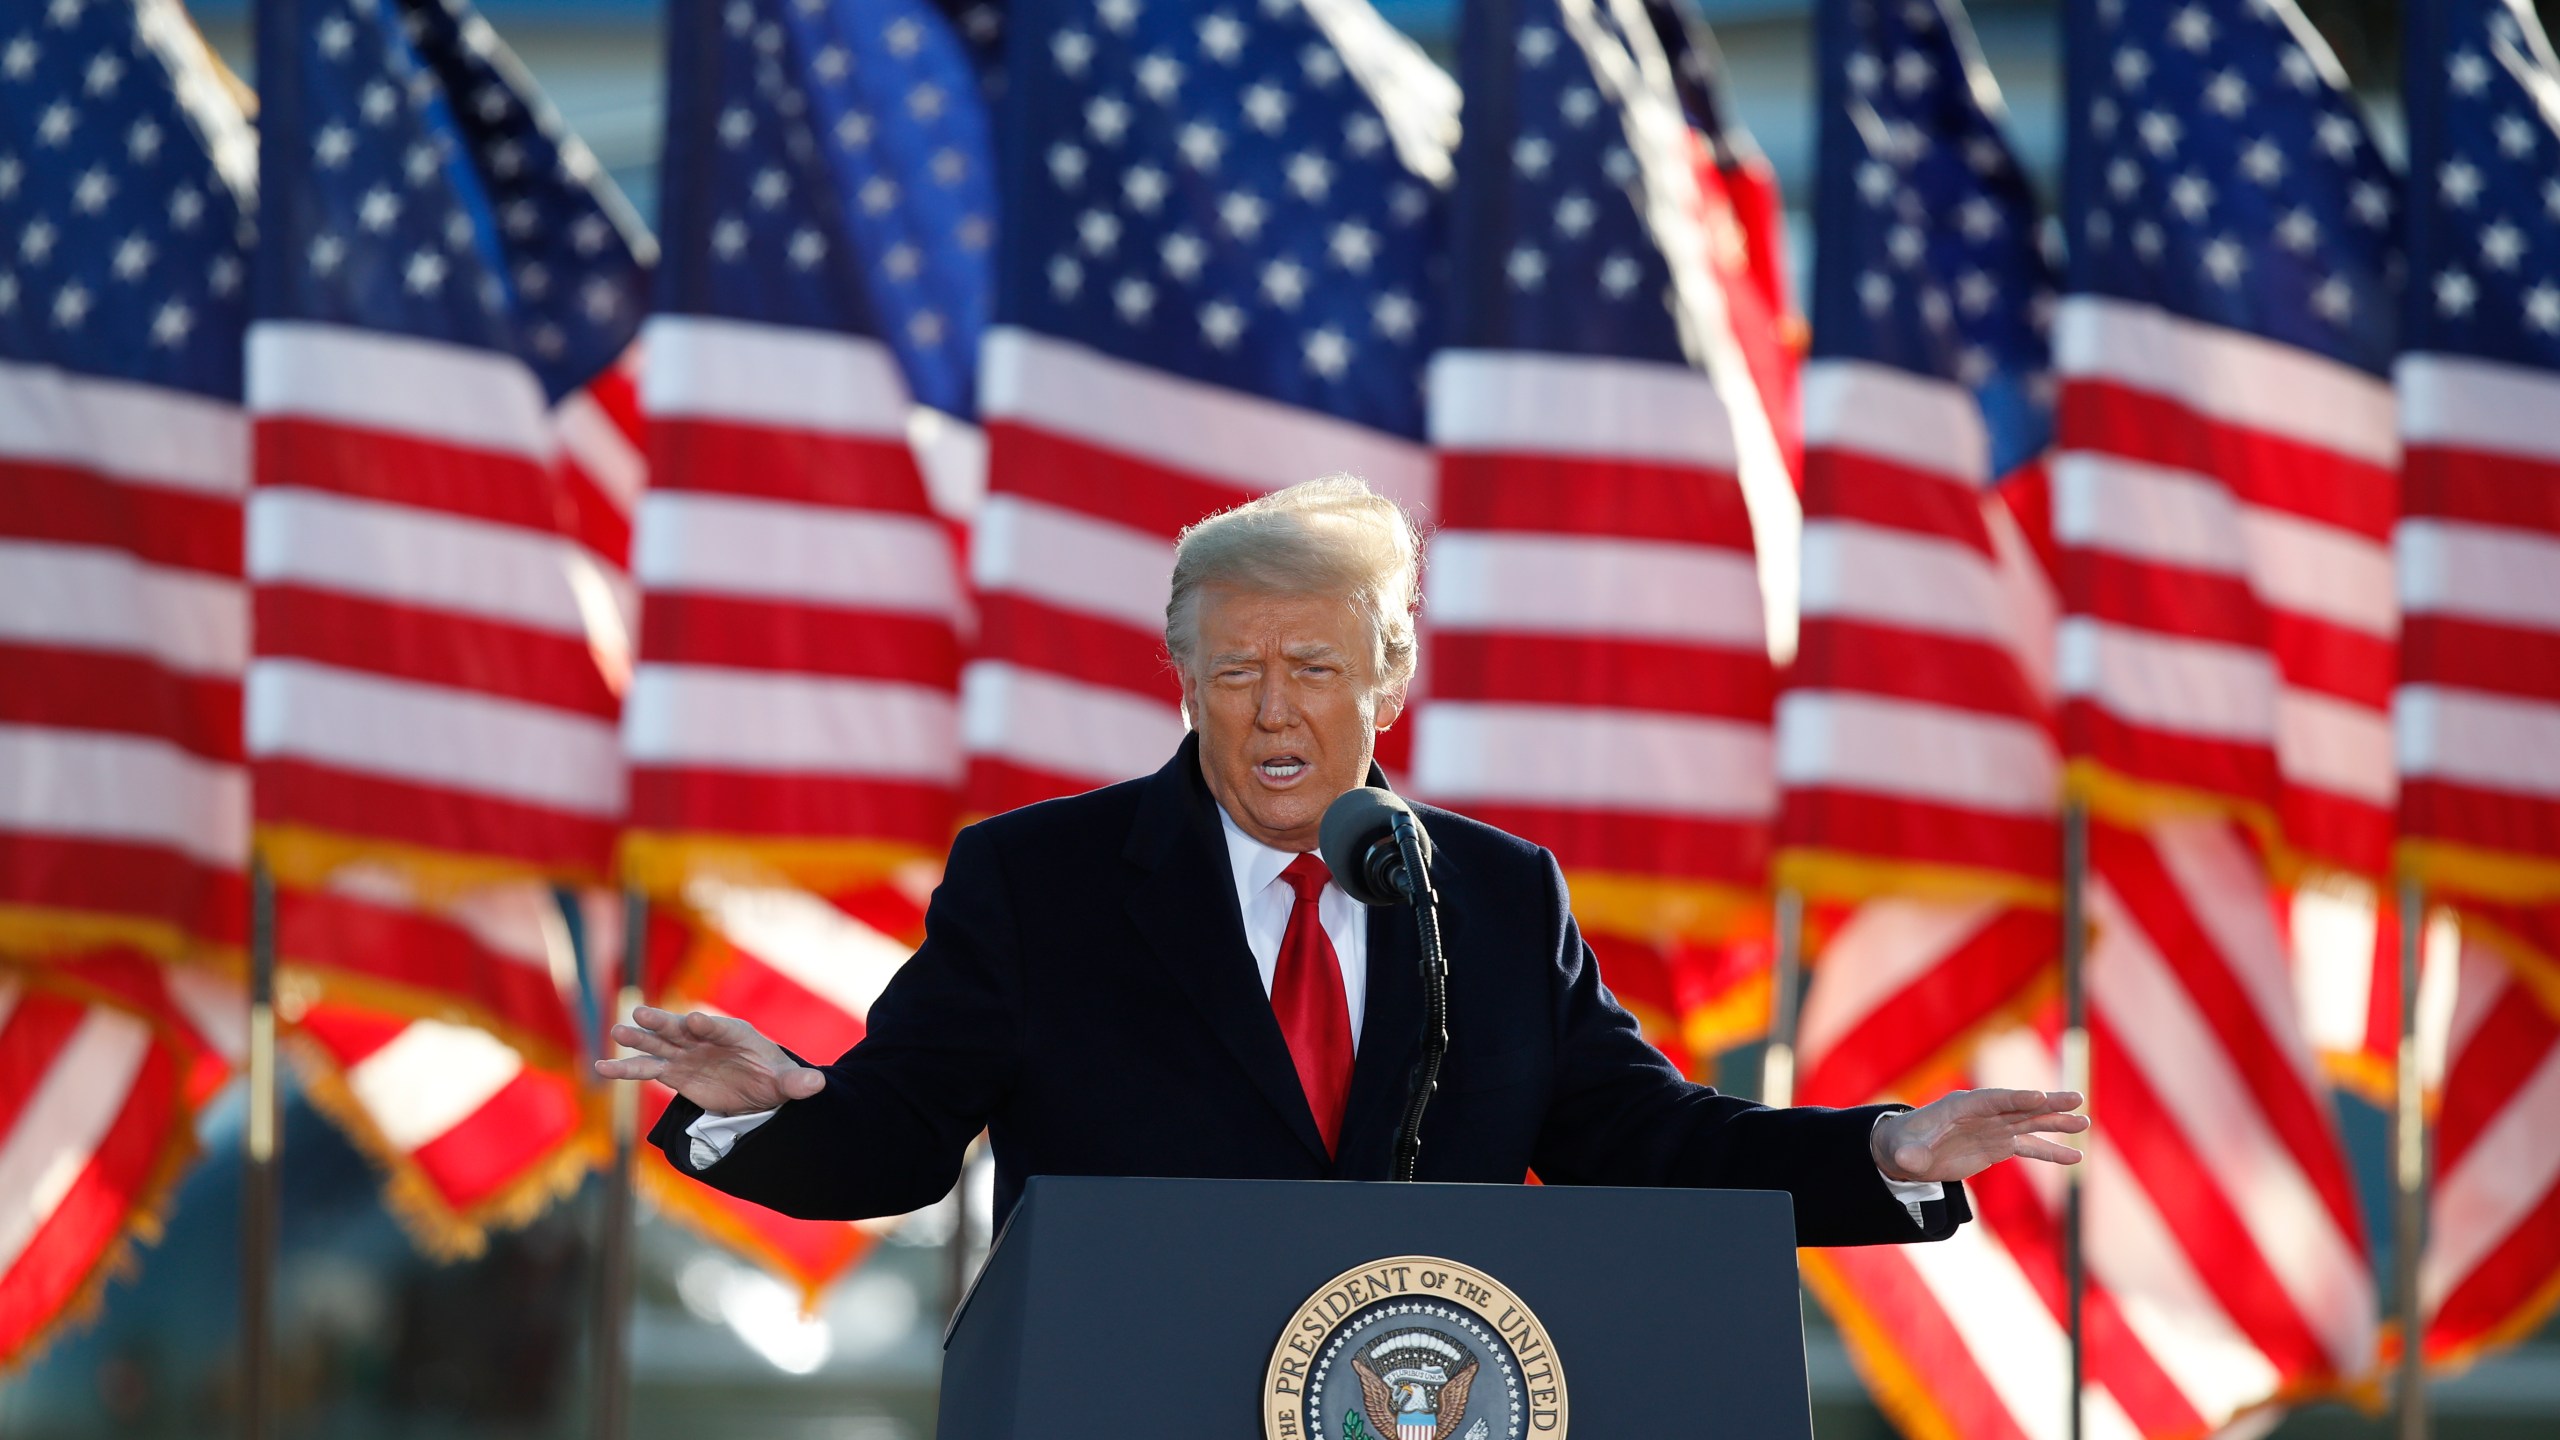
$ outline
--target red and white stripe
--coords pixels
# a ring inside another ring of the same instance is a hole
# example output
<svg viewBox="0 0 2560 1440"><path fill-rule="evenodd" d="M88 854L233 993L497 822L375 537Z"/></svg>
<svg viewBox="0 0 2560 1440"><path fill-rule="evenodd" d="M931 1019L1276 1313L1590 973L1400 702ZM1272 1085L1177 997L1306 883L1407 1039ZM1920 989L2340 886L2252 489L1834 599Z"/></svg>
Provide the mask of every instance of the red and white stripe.
<svg viewBox="0 0 2560 1440"><path fill-rule="evenodd" d="M2420 1289L2427 1316L2424 1351L2430 1365L2459 1366L2479 1354L2532 1334L2560 1303L2560 1147L2551 1140L2560 1130L2560 994L2527 983L2513 956L2471 934L2464 934L2435 1135L2435 1166L2427 1247L2421 1259ZM2545 926L2560 934L2560 920L2545 914Z"/></svg>
<svg viewBox="0 0 2560 1440"><path fill-rule="evenodd" d="M388 1202L424 1250L443 1258L480 1254L489 1226L525 1223L575 1185L603 1151L599 1117L575 1075L528 1064L524 1056L483 1029L322 1002L301 1014L292 1033L306 1089L385 1174Z"/></svg>
<svg viewBox="0 0 2560 1440"><path fill-rule="evenodd" d="M825 1064L861 1040L867 1011L910 952L909 946L817 896L793 890L731 886L705 878L690 890L703 927L660 986L660 1004L741 1016L806 1060ZM654 1150L644 1162L640 1181L655 1206L796 1286L806 1302L867 1253L881 1225L797 1220L717 1192L678 1172ZM652 1083L643 1096L643 1125L653 1124L672 1094Z"/></svg>
<svg viewBox="0 0 2560 1440"><path fill-rule="evenodd" d="M2379 905L2369 888L2348 892L2324 886L2299 889L2288 899L2286 919L2298 1008L2306 1037L2337 1083L2381 1107L2393 1104L2400 1025L2400 966L2395 906Z"/></svg>
<svg viewBox="0 0 2560 1440"><path fill-rule="evenodd" d="M2194 1435L2215 1430L2255 1407L2344 1388L2365 1377L2375 1363L2376 1299L2344 1156L2318 1067L2294 1019L2286 956L2260 862L2241 832L2225 821L2181 821L2143 832L2094 829L2092 911L2098 938L2089 961L2094 1129L2087 1140L2089 1433L2103 1437ZM2066 1433L2067 1373L2059 1226L2060 1172L2011 1161L1968 1182L1977 1220L1943 1245L1806 1252L1807 1277L1838 1320L1880 1401L1912 1437L2058 1437ZM2060 1080L2051 1009L2038 1024L1985 1041L1965 1078L1984 1085L2052 1088ZM1808 1028L1828 986L1890 995L1899 960L1885 946L1828 954L1808 1009ZM1820 1077L1854 1075L1825 1052L1812 1052L1804 1100L1840 1104L1874 1097L1820 1088ZM1855 1043L1855 1028L1833 1027L1834 1044Z"/></svg>
<svg viewBox="0 0 2560 1440"><path fill-rule="evenodd" d="M1855 908L1821 947L1816 964L1817 982L1806 997L1798 1029L1799 1094L1875 1096L1932 1089L1962 1066L1975 1041L1990 1032L2011 1027L2052 997L2061 932L2054 912L1986 900L1934 901L1895 898L1869 901Z"/></svg>
<svg viewBox="0 0 2560 1440"><path fill-rule="evenodd" d="M0 970L0 1366L8 1365L36 1347L56 1321L101 1285L130 1233L149 1234L193 1147L193 1108L187 1100L188 1066L145 1017L114 1004L56 990L39 974Z"/></svg>
<svg viewBox="0 0 2560 1440"><path fill-rule="evenodd" d="M2400 428L2407 449L2399 522L2394 535L2404 627L2394 718L2403 786L2400 815L2402 852L2429 883L2495 900L2539 903L2560 897L2560 581L2560 435L2549 419L2560 399L2560 375L2467 357L2413 353L2399 362Z"/></svg>
<svg viewBox="0 0 2560 1440"><path fill-rule="evenodd" d="M2111 298L2079 294L2062 301L2054 339L2062 389L2053 505L2065 601L2056 666L2069 754L2093 768L2090 787L2102 807L2138 815L2143 795L2204 800L2263 824L2292 860L2372 876L2387 868L2395 797L2390 708L2398 621L2390 544L2400 450L2386 381L2294 347Z"/></svg>
<svg viewBox="0 0 2560 1440"><path fill-rule="evenodd" d="M631 879L653 890L673 890L698 869L834 889L866 881L897 862L936 857L949 838L962 773L957 697L962 596L958 560L907 443L910 403L893 355L876 339L699 316L661 316L650 322L642 406L649 420L651 491L642 503L632 572L648 597L622 738L632 766L632 812L623 855Z"/></svg>
<svg viewBox="0 0 2560 1440"><path fill-rule="evenodd" d="M557 454L563 516L561 526L580 555L572 561L571 584L586 621L591 651L609 687L619 696L629 690L639 603L629 572L633 521L648 481L645 422L640 409L641 348L636 342L616 365L555 404L550 415Z"/></svg>
<svg viewBox="0 0 2560 1440"><path fill-rule="evenodd" d="M2401 1021L2401 935L2396 905L2386 896L2378 901L2373 889L2333 882L2297 889L2286 902L2285 917L2298 1010L2306 1037L2335 1083L2385 1109L2394 1104ZM2439 910L2430 915L2422 941L2416 1017L2422 1083L2431 1090L2442 1078L2442 1039L2454 992L2458 937L2450 912Z"/></svg>
<svg viewBox="0 0 2560 1440"><path fill-rule="evenodd" d="M1769 716L1773 682L1753 535L1724 404L1706 372L1673 364L1521 352L1447 351L1434 358L1429 379L1431 437L1441 456L1437 520L1425 585L1431 699L1418 722L1413 782L1432 799L1551 847L1575 883L1577 913L1592 929L1646 937L1714 934L1762 883L1775 798Z"/></svg>
<svg viewBox="0 0 2560 1440"><path fill-rule="evenodd" d="M1887 893L2044 898L2053 894L2060 848L2055 816L2061 774L2051 719L2050 661L2056 601L2026 538L1991 486L1989 440L1974 396L1958 384L1864 361L1814 361L1805 375L1807 453L1799 651L1777 708L1780 880L1814 894L1853 899Z"/></svg>
<svg viewBox="0 0 2560 1440"><path fill-rule="evenodd" d="M200 1109L222 1089L245 1058L248 1042L248 998L241 976L228 965L168 964L139 951L118 949L42 958L40 968L46 983L57 991L106 1002L144 1018L174 1051L182 1071L185 1104Z"/></svg>
<svg viewBox="0 0 2560 1440"><path fill-rule="evenodd" d="M10 678L0 686L0 947L22 954L65 954L100 946L133 947L171 958L202 946L232 949L245 941L249 798L241 738L241 677L249 646L248 602L241 578L241 503L248 486L249 428L238 407L193 394L0 361L0 671Z"/></svg>
<svg viewBox="0 0 2560 1440"><path fill-rule="evenodd" d="M570 942L552 890L536 883L489 885L429 900L394 868L361 863L339 869L320 887L278 887L276 944L279 972L337 1008L474 1027L550 1068L568 1072L577 1068L581 1042L560 990Z"/></svg>
<svg viewBox="0 0 2560 1440"><path fill-rule="evenodd" d="M306 956L325 956L320 999L290 1013L289 1045L311 1097L384 1173L387 1201L425 1251L445 1258L480 1254L489 1227L525 1223L574 1186L606 1150L600 1096L587 1081L571 998L577 963L554 891L540 884L489 886L434 905L402 892L398 875L373 866L341 870L324 890L279 890L279 962L296 972L311 968ZM590 945L618 945L619 905L598 891L583 908ZM421 988L483 997L484 1007L449 1006L442 1015L423 1014L410 998Z"/></svg>
<svg viewBox="0 0 2560 1440"><path fill-rule="evenodd" d="M576 550L562 534L552 421L539 385L521 361L466 347L310 322L260 322L248 337L248 402L256 421L257 485L250 501L247 564L258 607L245 710L262 842L282 879L309 884L353 856L387 856L483 878L508 874L596 877L606 871L625 792L613 694L591 652L586 615L570 577Z"/></svg>
<svg viewBox="0 0 2560 1440"><path fill-rule="evenodd" d="M1197 382L1030 331L999 327L984 341L981 397L989 449L989 492L972 534L971 572L979 614L980 637L963 675L960 731L968 759L967 809L988 813L1149 773L1163 765L1184 735L1177 683L1167 663L1162 636L1176 535L1203 517L1268 491L1336 472L1351 472L1416 512L1428 512L1433 479L1429 453L1413 442L1324 414Z"/></svg>

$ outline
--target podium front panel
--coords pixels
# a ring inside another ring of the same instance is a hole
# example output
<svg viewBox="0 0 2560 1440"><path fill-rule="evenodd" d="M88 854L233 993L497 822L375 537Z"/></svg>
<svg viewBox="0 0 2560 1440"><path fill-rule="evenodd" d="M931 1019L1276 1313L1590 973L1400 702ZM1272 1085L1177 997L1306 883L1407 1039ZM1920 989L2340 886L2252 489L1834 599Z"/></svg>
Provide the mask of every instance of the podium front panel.
<svg viewBox="0 0 2560 1440"><path fill-rule="evenodd" d="M1321 1440L1406 1440L1427 1433L1434 1391L1490 1423L1445 1440L1579 1434L1585 1440L1652 1440L1656 1436L1809 1437L1810 1429L1790 1200L1775 1192L1040 1177L1032 1181L948 1339L939 1434L945 1440L1124 1438L1157 1431L1247 1439L1265 1435L1266 1380L1285 1332L1329 1280L1388 1257L1432 1256L1497 1281L1541 1323L1570 1408L1546 1429L1524 1397L1518 1430L1505 1422L1510 1391L1524 1389L1503 1363L1475 1377L1473 1398L1448 1395L1427 1356L1392 1386L1415 1411L1402 1434L1350 1423L1350 1377L1332 1372Z"/></svg>

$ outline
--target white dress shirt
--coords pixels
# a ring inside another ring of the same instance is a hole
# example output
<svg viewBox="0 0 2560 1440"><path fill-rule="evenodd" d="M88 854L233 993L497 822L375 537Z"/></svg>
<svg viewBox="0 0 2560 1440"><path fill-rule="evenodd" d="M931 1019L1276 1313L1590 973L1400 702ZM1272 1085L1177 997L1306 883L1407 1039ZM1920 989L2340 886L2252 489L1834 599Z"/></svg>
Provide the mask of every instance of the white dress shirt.
<svg viewBox="0 0 2560 1440"><path fill-rule="evenodd" d="M1272 992L1279 952L1296 899L1296 892L1280 875L1298 854L1268 846L1248 835L1221 806L1219 814L1247 944L1255 960L1266 997ZM1366 909L1329 879L1319 894L1319 917L1340 965L1350 1029L1356 1051L1366 1007ZM774 1115L774 1109L727 1116L702 1115L687 1129L694 1169L705 1169L727 1155L738 1139ZM1889 1188L1918 1224L1923 1223L1920 1203L1944 1199L1943 1186L1935 1182L1897 1182L1885 1177Z"/></svg>
<svg viewBox="0 0 2560 1440"><path fill-rule="evenodd" d="M1219 813L1248 946L1254 957L1266 996L1272 994L1279 952L1296 899L1296 890L1281 878L1283 870L1298 858L1297 853L1270 847L1249 836L1221 807ZM1338 958L1355 1054L1365 1011L1366 981L1366 909L1329 879L1319 893L1318 918Z"/></svg>

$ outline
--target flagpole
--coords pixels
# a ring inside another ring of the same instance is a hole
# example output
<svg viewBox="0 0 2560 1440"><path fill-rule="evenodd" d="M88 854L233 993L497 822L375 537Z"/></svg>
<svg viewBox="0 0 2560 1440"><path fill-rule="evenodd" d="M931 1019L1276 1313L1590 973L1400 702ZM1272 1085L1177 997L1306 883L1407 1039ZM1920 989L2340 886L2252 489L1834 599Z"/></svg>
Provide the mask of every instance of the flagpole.
<svg viewBox="0 0 2560 1440"><path fill-rule="evenodd" d="M2425 891L2416 877L2402 879L2398 899L2400 982L2396 1093L2394 1228L2395 1299L2401 1337L2397 1400L2399 1440L2427 1440L2429 1425L2423 1368L2423 1319L2419 1286L2427 1162L2427 1130L2417 1044L2417 1001L2424 926Z"/></svg>
<svg viewBox="0 0 2560 1440"><path fill-rule="evenodd" d="M247 1069L247 1118L243 1155L241 1330L243 1373L243 1435L246 1440L271 1440L276 1432L276 1370L273 1346L274 1275L280 1227L278 1076L274 1003L276 924L273 877L262 860L253 856L251 867L251 927Z"/></svg>
<svg viewBox="0 0 2560 1440"><path fill-rule="evenodd" d="M2062 817L2062 886L2061 909L2064 1014L2060 1056L2063 1087L2087 1097L2091 1078L2085 973L2087 932L2086 893L2088 858L2088 816L2084 800L2067 800ZM2085 1163L2064 1168L2063 1258L2069 1361L2068 1440L2084 1440L2086 1353L2084 1318L2085 1258Z"/></svg>
<svg viewBox="0 0 2560 1440"><path fill-rule="evenodd" d="M635 1214L632 1173L636 1147L639 1085L616 1082L608 1091L613 1152L605 1177L598 1249L591 1408L593 1440L625 1440L629 1429L629 1324L633 1287L633 1241ZM643 1003L642 970L647 950L648 899L635 887L624 893L624 948L621 981L607 1024L617 1023ZM611 1054L615 1049L607 1039L600 1048Z"/></svg>
<svg viewBox="0 0 2560 1440"><path fill-rule="evenodd" d="M1790 1105L1793 1099L1802 965L1802 892L1791 886L1781 886L1774 895L1774 946L1771 1019L1763 1066L1761 1097L1764 1104L1781 1107Z"/></svg>

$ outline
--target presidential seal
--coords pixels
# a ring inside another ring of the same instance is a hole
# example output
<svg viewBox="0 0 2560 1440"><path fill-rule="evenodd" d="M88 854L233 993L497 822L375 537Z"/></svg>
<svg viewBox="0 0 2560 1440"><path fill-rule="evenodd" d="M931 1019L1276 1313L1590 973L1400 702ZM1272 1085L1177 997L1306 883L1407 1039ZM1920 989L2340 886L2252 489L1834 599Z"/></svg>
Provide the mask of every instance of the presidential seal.
<svg viewBox="0 0 2560 1440"><path fill-rule="evenodd" d="M1263 1406L1265 1440L1563 1440L1569 1416L1565 1380L1542 1324L1520 1299L1487 1275L1455 1262L1423 1255L1378 1260L1336 1276L1301 1306L1281 1335L1266 1373Z"/></svg>

